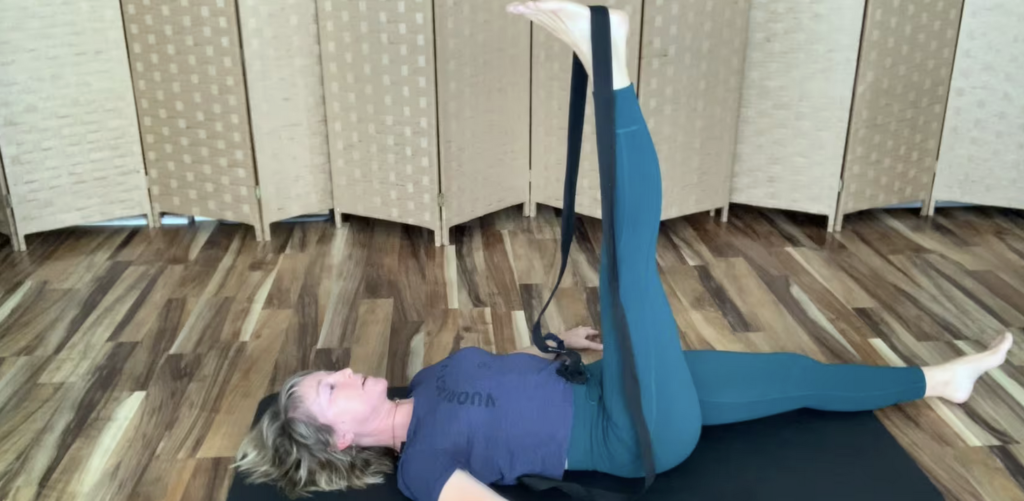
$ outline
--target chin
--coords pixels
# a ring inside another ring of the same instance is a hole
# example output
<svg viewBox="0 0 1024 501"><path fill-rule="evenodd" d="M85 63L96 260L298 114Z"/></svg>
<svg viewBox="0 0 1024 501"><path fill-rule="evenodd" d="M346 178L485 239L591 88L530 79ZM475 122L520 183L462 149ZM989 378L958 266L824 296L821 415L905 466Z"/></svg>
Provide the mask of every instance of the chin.
<svg viewBox="0 0 1024 501"><path fill-rule="evenodd" d="M367 390L369 389L376 393L384 394L386 399L387 390L389 386L387 380L382 378L372 377L366 381Z"/></svg>

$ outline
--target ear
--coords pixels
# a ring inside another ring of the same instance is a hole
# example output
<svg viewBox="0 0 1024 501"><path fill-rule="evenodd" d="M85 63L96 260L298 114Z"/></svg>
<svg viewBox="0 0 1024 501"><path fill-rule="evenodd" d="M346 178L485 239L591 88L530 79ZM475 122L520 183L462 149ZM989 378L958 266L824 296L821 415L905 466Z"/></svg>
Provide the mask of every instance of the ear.
<svg viewBox="0 0 1024 501"><path fill-rule="evenodd" d="M350 432L345 432L337 433L336 440L336 445L339 450L344 450L350 446L351 446L354 440L354 435Z"/></svg>

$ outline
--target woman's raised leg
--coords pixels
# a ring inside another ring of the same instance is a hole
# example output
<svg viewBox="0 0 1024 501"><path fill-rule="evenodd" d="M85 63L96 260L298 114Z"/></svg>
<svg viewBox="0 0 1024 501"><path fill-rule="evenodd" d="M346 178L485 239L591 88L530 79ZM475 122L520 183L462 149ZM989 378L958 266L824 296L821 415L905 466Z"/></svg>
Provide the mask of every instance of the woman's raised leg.
<svg viewBox="0 0 1024 501"><path fill-rule="evenodd" d="M701 423L696 394L680 346L677 327L660 279L656 259L656 245L660 225L662 200L660 170L656 151L629 78L625 52L629 21L624 11L611 10L611 18L616 145L615 240L603 239L602 256L608 255L610 245L615 245L621 298L632 341L644 416L654 443L656 467L660 470L671 468L687 457L698 440ZM573 469L594 469L621 476L643 476L636 430L628 411L621 364L622 355L617 348L619 335L610 317L609 262L602 258L600 280L602 328L605 349L602 364L591 367L592 381L584 391L578 389L569 465ZM509 5L510 12L522 14L553 33L572 47L589 71L592 67L590 57L590 12L588 7L573 2L545 1Z"/></svg>

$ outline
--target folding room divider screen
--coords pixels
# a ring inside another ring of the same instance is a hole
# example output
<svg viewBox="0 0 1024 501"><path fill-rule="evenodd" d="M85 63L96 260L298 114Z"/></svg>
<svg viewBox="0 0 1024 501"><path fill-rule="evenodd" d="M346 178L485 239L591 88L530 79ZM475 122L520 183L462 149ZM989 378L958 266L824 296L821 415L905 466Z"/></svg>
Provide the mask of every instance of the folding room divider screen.
<svg viewBox="0 0 1024 501"><path fill-rule="evenodd" d="M144 0L122 0L126 31L153 211L231 220L254 225L259 239L263 238L251 137L237 13L234 1L220 0L160 1Z"/></svg>
<svg viewBox="0 0 1024 501"><path fill-rule="evenodd" d="M865 6L864 0L825 2L814 0L752 0L735 164L731 188L731 202L805 212L829 217L829 227L836 211Z"/></svg>
<svg viewBox="0 0 1024 501"><path fill-rule="evenodd" d="M14 220L9 200L10 200L5 177L2 158L2 151L0 151L0 233L8 236L12 243L12 247L16 250L22 250L22 241L18 238L13 224Z"/></svg>
<svg viewBox="0 0 1024 501"><path fill-rule="evenodd" d="M138 128L134 107L120 10L116 2L93 2L81 0L43 0L28 2L0 2L0 147L17 233L13 238L22 249L25 235L63 227L149 213Z"/></svg>
<svg viewBox="0 0 1024 501"><path fill-rule="evenodd" d="M1024 209L1024 65L1024 38L1020 37L1024 23L1024 3L1013 0L965 1L948 107L943 134L934 191L930 211L934 211L935 201L953 201Z"/></svg>
<svg viewBox="0 0 1024 501"><path fill-rule="evenodd" d="M662 219L667 219L723 207L723 219L729 202L747 40L750 0L706 0L687 2L664 0L648 0L644 6L643 32L640 71L640 102L657 148L662 173L663 199Z"/></svg>
<svg viewBox="0 0 1024 501"><path fill-rule="evenodd" d="M254 225L257 240L270 238L270 222L328 210L409 224L433 230L437 244L448 243L450 227L521 203L532 216L538 204L562 206L571 50L544 30L504 13L505 0L283 0L123 0L100 2L42 0L0 4L0 229L22 250L26 234L117 218L166 212L234 221ZM907 202L944 200L1021 208L1024 203L1024 99L1016 90L1024 49L1017 36L1024 8L1012 0L918 2L891 0L611 0L602 2L630 13L629 68L662 162L664 219L740 203L826 215L838 230L846 213ZM580 214L600 217L600 190L590 104L587 117L577 201Z"/></svg>
<svg viewBox="0 0 1024 501"><path fill-rule="evenodd" d="M927 2L902 2L895 0L868 0L843 176L844 181L837 212L836 228L841 229L843 216L851 212L907 202L925 202L931 193L955 50L963 0L934 0Z"/></svg>
<svg viewBox="0 0 1024 501"><path fill-rule="evenodd" d="M301 215L329 211L334 205L331 182L316 0L267 1L263 0L239 0L238 4L244 63L260 197L264 238L269 238L269 223Z"/></svg>
<svg viewBox="0 0 1024 501"><path fill-rule="evenodd" d="M441 242L437 135L433 5L431 1L372 2L343 0L319 0L318 5L335 209L341 212L410 224L434 230L436 242Z"/></svg>
<svg viewBox="0 0 1024 501"><path fill-rule="evenodd" d="M527 203L529 198L530 138L530 23L504 14L505 0L435 0L438 97L442 207L442 236L446 244L452 226L510 206Z"/></svg>

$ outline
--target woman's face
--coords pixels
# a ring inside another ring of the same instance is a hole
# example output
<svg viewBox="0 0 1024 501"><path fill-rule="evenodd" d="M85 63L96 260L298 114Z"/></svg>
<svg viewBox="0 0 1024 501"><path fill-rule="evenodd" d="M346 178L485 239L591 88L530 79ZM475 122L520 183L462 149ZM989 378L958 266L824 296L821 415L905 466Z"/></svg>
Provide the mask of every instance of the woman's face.
<svg viewBox="0 0 1024 501"><path fill-rule="evenodd" d="M365 435L376 429L392 406L387 397L388 382L384 379L354 373L350 368L336 372L315 372L304 377L297 386L297 390L308 411L320 422L334 428L339 448L344 448L358 441L358 437Z"/></svg>

